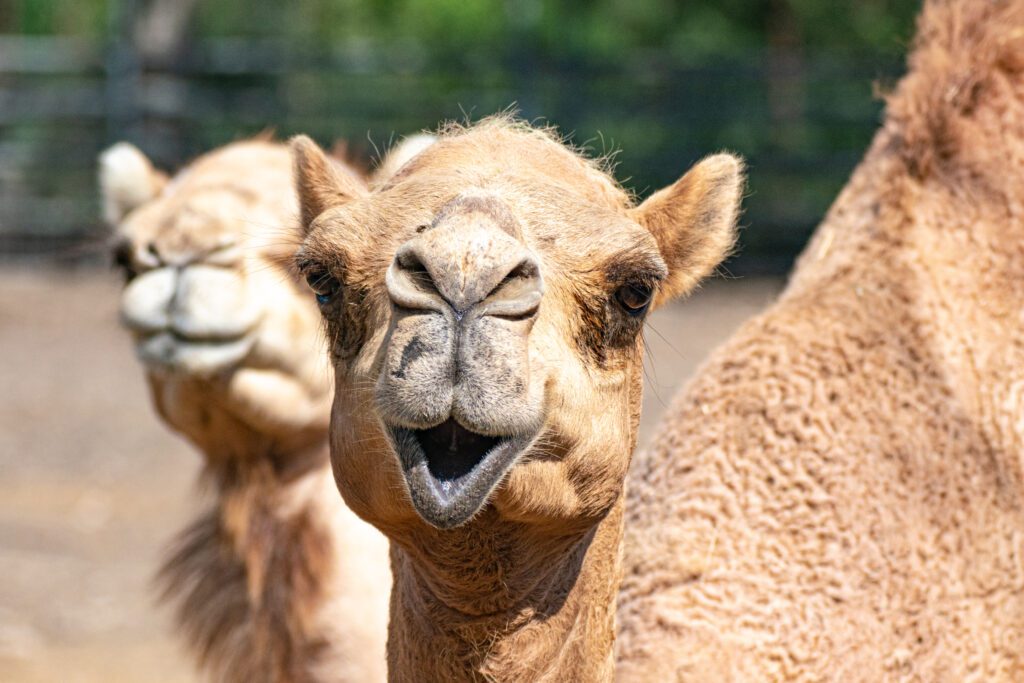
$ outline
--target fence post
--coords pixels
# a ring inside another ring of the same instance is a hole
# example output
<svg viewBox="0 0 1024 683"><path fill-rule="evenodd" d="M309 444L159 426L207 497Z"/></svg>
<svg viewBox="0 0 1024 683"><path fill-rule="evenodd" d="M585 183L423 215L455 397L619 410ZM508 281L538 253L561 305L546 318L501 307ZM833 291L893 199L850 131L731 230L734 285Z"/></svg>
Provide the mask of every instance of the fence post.
<svg viewBox="0 0 1024 683"><path fill-rule="evenodd" d="M134 138L139 120L137 90L140 84L141 62L137 49L132 38L134 22L138 11L138 0L110 0L108 12L108 40L105 57L105 114L108 145L117 140Z"/></svg>

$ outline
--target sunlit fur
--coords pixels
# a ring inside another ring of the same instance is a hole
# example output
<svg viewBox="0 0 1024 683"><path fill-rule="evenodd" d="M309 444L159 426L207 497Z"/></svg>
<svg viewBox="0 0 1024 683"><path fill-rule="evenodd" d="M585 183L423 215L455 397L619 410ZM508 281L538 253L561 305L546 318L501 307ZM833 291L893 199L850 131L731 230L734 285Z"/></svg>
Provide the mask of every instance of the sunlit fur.
<svg viewBox="0 0 1024 683"><path fill-rule="evenodd" d="M140 151L122 143L101 157L101 182L109 217L116 222L115 250L129 278L122 300L122 318L137 340L156 410L167 424L201 450L215 501L178 537L159 575L165 597L175 606L179 628L208 678L220 682L374 681L385 677L386 609L390 580L386 539L346 508L335 491L327 456L327 430L333 386L324 355L319 316L312 294L289 267L298 209L292 186L292 163L285 145L259 140L232 144L199 158L167 183L146 176L155 172ZM155 337L162 345L158 353L151 350Z"/></svg>
<svg viewBox="0 0 1024 683"><path fill-rule="evenodd" d="M391 680L607 680L611 678L615 596L619 580L623 482L636 439L641 389L641 317L631 317L615 301L615 291L625 283L642 283L658 290L658 302L684 293L715 267L731 246L742 180L740 162L726 155L709 158L678 183L639 208L602 168L564 146L550 133L497 117L468 128L453 126L372 194L334 184L315 146L304 138L295 141L300 198L323 211L306 226L307 238L296 259L306 273L328 274L341 282L341 291L323 308L338 385L333 415L332 455L337 483L349 506L391 537L395 580L388 652ZM382 422L430 425L446 415L440 391L476 395L474 419L477 430L535 430L533 442L472 519L443 531L418 516ZM428 245L433 230L442 237L432 248L465 249L466 260L433 275L439 289L469 287L501 250L523 249L539 261L544 292L538 312L481 330L468 354L486 347L484 360L467 359L457 372L472 381L462 387L432 369L453 357L439 346L452 317L440 309L411 317L391 303L384 277L401 246ZM418 380L395 392L382 391L404 367L399 359L417 334L425 349L408 368ZM519 383L518 399L490 399ZM473 248L458 243L472 237Z"/></svg>
<svg viewBox="0 0 1024 683"><path fill-rule="evenodd" d="M748 324L717 352L669 410L649 454L638 458L629 484L627 574L620 600L619 673L623 681L1024 681L1024 144L1024 1L932 1L926 3L906 76L887 99L886 119L872 146L802 256L791 283L776 305Z"/></svg>

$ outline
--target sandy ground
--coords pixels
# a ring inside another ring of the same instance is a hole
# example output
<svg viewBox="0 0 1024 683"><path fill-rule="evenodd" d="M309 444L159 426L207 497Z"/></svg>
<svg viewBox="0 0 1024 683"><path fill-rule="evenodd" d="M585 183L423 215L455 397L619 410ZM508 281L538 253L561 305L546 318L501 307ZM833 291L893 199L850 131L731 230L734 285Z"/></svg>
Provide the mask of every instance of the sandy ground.
<svg viewBox="0 0 1024 683"><path fill-rule="evenodd" d="M8 268L0 271L0 682L173 682L197 680L190 662L170 630L168 610L155 606L149 583L164 544L200 504L193 487L200 461L185 443L164 429L151 411L142 378L125 335L118 328L116 318L118 283L113 275L102 272L59 273L50 269ZM687 302L656 313L645 331L649 350L642 440L648 439L664 406L707 353L747 318L764 307L780 290L779 280L715 281Z"/></svg>

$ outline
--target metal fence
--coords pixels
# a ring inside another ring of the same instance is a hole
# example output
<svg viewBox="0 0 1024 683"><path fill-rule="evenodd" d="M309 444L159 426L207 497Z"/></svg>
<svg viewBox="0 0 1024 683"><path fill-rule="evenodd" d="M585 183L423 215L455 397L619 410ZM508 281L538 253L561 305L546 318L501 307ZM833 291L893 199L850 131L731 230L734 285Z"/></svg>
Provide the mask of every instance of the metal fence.
<svg viewBox="0 0 1024 683"><path fill-rule="evenodd" d="M514 59L506 68L477 71L425 67L384 45L376 49L301 50L271 41L220 39L199 43L173 68L146 68L126 44L102 46L69 38L0 36L0 253L10 258L29 255L81 259L98 258L100 226L94 174L95 157L105 146L123 138L136 143L160 165L171 170L208 148L273 127L282 136L304 131L326 143L346 137L355 151L370 154L397 135L435 126L440 120L481 116L515 105L525 118L548 121L598 153L619 149L617 174L626 186L641 193L670 182L703 154L722 149L735 150L748 158L750 174L741 253L732 270L784 271L848 175L876 128L881 105L872 97L872 83L895 75L900 65L840 57L810 59L790 54L751 55L743 59L683 66L640 54L616 65L546 64Z"/></svg>

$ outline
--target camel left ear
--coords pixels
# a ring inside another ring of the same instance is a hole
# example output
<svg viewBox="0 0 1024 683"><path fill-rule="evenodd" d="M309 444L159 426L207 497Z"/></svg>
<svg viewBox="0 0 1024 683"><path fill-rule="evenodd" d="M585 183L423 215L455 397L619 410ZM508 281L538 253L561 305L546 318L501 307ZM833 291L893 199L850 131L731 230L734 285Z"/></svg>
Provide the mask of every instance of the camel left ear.
<svg viewBox="0 0 1024 683"><path fill-rule="evenodd" d="M672 185L655 193L632 211L632 218L646 227L655 238L670 273L659 289L655 302L655 307L689 292L728 256L736 240L736 225L744 182L743 163L740 158L727 154L719 154L705 158Z"/></svg>
<svg viewBox="0 0 1024 683"><path fill-rule="evenodd" d="M98 160L98 175L104 218L110 225L117 225L131 211L156 197L162 190L168 181L167 175L155 169L150 161L139 149L127 142L119 142L102 152Z"/></svg>
<svg viewBox="0 0 1024 683"><path fill-rule="evenodd" d="M345 203L356 197L365 193L365 185L338 162L329 158L318 145L305 135L299 135L290 140L294 164L296 188L298 193L303 236L308 235L312 222L326 210Z"/></svg>

